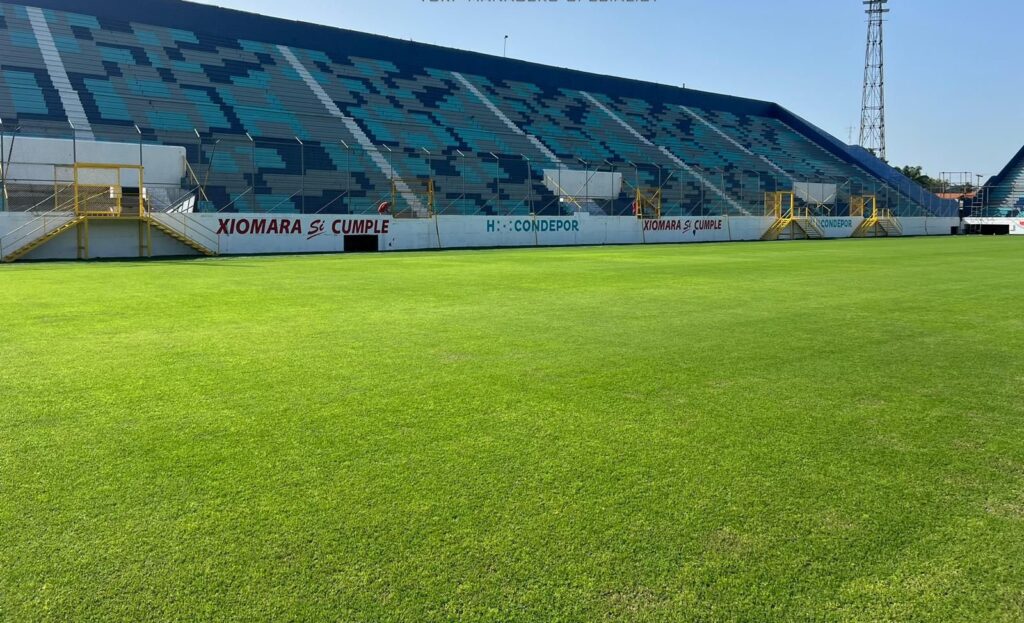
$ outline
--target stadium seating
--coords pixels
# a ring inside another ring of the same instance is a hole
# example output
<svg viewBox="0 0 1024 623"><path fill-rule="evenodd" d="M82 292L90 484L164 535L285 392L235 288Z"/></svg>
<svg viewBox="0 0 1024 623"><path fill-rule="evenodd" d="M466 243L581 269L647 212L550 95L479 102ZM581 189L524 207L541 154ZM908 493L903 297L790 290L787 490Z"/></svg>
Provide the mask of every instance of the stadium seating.
<svg viewBox="0 0 1024 623"><path fill-rule="evenodd" d="M661 188L664 214L758 214L763 208L763 192L789 188L796 182L829 182L841 188L835 212L842 213L851 195L875 194L883 206L905 216L925 213L923 206L858 165L855 159L824 147L822 137L796 130L772 113L774 105L671 88L658 98L602 91L603 81L563 69L559 79L530 81L503 61L450 50L451 63L434 47L422 46L425 54L373 55L376 43L349 46L347 54L298 46L290 42L231 37L229 28L187 30L160 19L123 21L100 10L94 15L57 9L82 3L47 1L43 10L8 3L0 4L0 113L5 128L20 126L23 134L69 137L69 119L78 139L152 142L186 147L193 176L182 185L202 186L207 210L327 213L370 213L384 200L412 214L553 214L569 209L544 179L546 173L567 169L620 173L625 183L621 195L599 208L605 214L628 214L637 188ZM225 24L243 14L206 7L186 10L218 11ZM581 196L587 189L562 189L562 194ZM468 62L479 71L465 71Z"/></svg>
<svg viewBox="0 0 1024 623"><path fill-rule="evenodd" d="M1007 166L1001 173L987 183L988 189L984 216L1006 217L1010 216L1015 217L1024 213L1024 150L1021 151Z"/></svg>

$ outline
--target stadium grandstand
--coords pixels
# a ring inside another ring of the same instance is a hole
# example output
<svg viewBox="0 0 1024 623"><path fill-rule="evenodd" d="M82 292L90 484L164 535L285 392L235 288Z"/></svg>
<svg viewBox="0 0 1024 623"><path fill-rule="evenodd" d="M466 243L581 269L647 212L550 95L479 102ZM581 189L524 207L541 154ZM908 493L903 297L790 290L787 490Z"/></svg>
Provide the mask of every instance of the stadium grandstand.
<svg viewBox="0 0 1024 623"><path fill-rule="evenodd" d="M1024 210L1024 147L1011 160L1002 171L987 182L984 187L985 205L985 212L982 216L995 217L1007 217L1012 218L1020 216Z"/></svg>
<svg viewBox="0 0 1024 623"><path fill-rule="evenodd" d="M646 241L636 221L694 217L759 219L747 234L730 233L729 239L948 233L957 225L958 204L927 192L863 149L846 145L778 104L552 67L173 0L111 1L36 0L30 4L0 3L0 128L5 146L3 211L22 216L8 227L5 253L25 255L88 219L112 214L152 220L159 232L186 244L171 250L232 252L220 237L235 230L203 225L208 244L198 244L183 230L201 214L236 219L255 212L276 215L365 215L408 220L463 216L554 218L621 217L640 237L575 238L578 243ZM78 185L91 175L104 205L82 210ZM69 211L72 215L52 226L28 224L26 214ZM392 248L444 246L440 224L431 242L399 240ZM493 246L504 242L452 235L451 246ZM258 246L234 248L246 252L324 250L323 248ZM162 253L140 242L141 254ZM76 256L87 257L80 239Z"/></svg>
<svg viewBox="0 0 1024 623"><path fill-rule="evenodd" d="M963 217L963 229L966 233L1000 235L1024 235L1024 148L1022 148L999 173L984 183L972 188L971 193L961 193L957 199L961 206Z"/></svg>

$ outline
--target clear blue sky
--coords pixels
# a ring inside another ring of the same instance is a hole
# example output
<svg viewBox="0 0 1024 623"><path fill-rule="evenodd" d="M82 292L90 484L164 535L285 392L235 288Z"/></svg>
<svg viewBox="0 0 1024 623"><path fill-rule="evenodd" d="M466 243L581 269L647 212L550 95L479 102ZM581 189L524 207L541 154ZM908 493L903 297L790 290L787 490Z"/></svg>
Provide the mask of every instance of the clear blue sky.
<svg viewBox="0 0 1024 623"><path fill-rule="evenodd" d="M852 125L857 139L866 29L861 0L659 0L647 3L535 2L391 0L209 0L209 4L464 49L501 55L504 35L509 35L509 56L525 60L778 102L845 141ZM892 0L886 34L888 151L892 164L921 164L932 176L944 171L970 171L988 176L995 174L1024 143L1024 81L1019 80L1021 30L1024 25L1024 3L1017 0Z"/></svg>

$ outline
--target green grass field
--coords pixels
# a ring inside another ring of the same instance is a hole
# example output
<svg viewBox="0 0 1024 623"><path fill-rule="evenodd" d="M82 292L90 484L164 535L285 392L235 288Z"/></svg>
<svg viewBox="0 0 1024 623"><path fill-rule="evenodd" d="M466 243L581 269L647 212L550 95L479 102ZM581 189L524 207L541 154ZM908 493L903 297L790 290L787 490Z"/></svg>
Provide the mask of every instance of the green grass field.
<svg viewBox="0 0 1024 623"><path fill-rule="evenodd" d="M1024 241L1005 238L958 238L494 251L5 266L0 274L0 621L114 621L1022 621L1024 605Z"/></svg>

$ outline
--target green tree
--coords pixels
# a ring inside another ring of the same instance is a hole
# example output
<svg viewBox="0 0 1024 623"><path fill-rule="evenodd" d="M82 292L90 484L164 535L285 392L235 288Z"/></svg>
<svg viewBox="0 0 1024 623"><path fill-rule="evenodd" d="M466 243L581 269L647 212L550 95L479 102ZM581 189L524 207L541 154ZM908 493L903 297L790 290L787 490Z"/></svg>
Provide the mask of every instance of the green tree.
<svg viewBox="0 0 1024 623"><path fill-rule="evenodd" d="M925 173L922 166L908 166L910 165L896 168L901 174L923 187L934 192L961 192L970 191L969 187L965 188L957 187L948 187L939 179L931 177Z"/></svg>
<svg viewBox="0 0 1024 623"><path fill-rule="evenodd" d="M934 182L933 178L924 173L922 166L905 166L897 168L897 170L906 177L923 186L930 186L930 184Z"/></svg>

